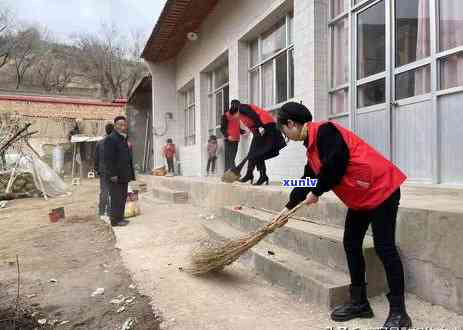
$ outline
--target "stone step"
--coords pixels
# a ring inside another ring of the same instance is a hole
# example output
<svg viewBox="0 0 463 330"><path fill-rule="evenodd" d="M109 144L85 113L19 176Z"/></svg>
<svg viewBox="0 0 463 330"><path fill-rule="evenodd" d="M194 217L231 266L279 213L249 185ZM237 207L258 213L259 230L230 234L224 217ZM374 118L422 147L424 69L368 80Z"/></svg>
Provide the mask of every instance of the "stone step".
<svg viewBox="0 0 463 330"><path fill-rule="evenodd" d="M266 242L288 250L303 257L307 257L317 262L334 270L348 273L348 267L343 244L343 230L338 228L311 222L292 219L284 226L265 238ZM221 212L220 219L235 229L245 232L253 232L267 225L272 219L275 214L260 210L246 207L242 207L238 211L233 207L224 207ZM371 236L366 236L364 242L364 254L367 270L367 281L370 283L369 288L373 293L378 294L384 292L386 283L384 269L374 250L373 240Z"/></svg>
<svg viewBox="0 0 463 330"><path fill-rule="evenodd" d="M313 302L326 307L331 308L338 304L346 302L349 298L348 291L350 280L348 275L342 272L336 271L313 260L301 256L283 248L261 241L248 252L243 255L239 260L243 265L252 269L271 283L278 285L286 289L304 302ZM203 221L203 225L211 237L215 240L222 240L235 239L247 234L233 228L222 221L216 220Z"/></svg>
<svg viewBox="0 0 463 330"><path fill-rule="evenodd" d="M160 186L156 187L153 187L152 192L153 190L153 197L159 199L164 200L175 203L187 203L188 201L188 193L185 191L180 191Z"/></svg>

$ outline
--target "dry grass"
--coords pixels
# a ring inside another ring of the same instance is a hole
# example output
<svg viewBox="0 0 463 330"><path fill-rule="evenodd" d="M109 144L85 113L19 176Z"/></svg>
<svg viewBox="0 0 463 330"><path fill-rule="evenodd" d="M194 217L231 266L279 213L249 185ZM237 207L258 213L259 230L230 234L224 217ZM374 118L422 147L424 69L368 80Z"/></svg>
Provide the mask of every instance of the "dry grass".
<svg viewBox="0 0 463 330"><path fill-rule="evenodd" d="M303 206L305 202L300 202L296 207L289 211L285 209L280 212L269 224L257 231L237 240L228 241L221 245L218 245L213 242L204 242L192 253L190 266L186 269L190 274L197 275L202 275L211 272L219 271L231 264L250 249L260 242L264 238L269 234L273 232L287 223L290 216L294 214L297 210Z"/></svg>

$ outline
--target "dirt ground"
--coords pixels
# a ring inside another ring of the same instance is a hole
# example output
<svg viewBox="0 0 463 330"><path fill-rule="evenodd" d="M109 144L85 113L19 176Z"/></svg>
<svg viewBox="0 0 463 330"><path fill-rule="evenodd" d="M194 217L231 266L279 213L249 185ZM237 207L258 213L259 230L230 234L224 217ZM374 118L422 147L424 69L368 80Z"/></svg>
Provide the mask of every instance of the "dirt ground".
<svg viewBox="0 0 463 330"><path fill-rule="evenodd" d="M148 298L140 294L134 284L128 271L123 265L119 250L115 246L115 238L112 229L96 218L97 181L84 181L80 186L76 187L72 195L53 199L47 202L42 199L28 199L9 201L6 209L0 209L1 238L0 243L0 329L12 329L16 319L16 329L122 329L124 323L130 319L135 321L132 329L159 329L159 319L153 312ZM48 214L51 208L65 206L66 219L58 223L51 223ZM16 254L19 260L20 276L19 302L18 307L20 317L16 317L17 313L16 303L18 284ZM105 289L103 294L91 296L99 288ZM46 324L39 326L38 320L47 319ZM123 301L118 304L112 300L117 297Z"/></svg>

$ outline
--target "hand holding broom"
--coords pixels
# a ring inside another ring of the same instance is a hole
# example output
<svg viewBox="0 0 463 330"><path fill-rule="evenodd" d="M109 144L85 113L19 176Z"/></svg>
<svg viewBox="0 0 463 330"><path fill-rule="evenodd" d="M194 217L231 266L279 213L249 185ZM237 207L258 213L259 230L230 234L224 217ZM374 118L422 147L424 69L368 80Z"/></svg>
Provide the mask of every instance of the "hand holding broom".
<svg viewBox="0 0 463 330"><path fill-rule="evenodd" d="M232 241L230 241L219 247L213 247L207 246L192 254L191 266L185 270L194 275L202 275L207 273L221 270L226 266L230 265L246 252L253 247L269 234L286 224L291 216L304 205L306 204L306 201L302 201L291 210L285 208L277 214L273 220L267 225L261 229L242 238Z"/></svg>

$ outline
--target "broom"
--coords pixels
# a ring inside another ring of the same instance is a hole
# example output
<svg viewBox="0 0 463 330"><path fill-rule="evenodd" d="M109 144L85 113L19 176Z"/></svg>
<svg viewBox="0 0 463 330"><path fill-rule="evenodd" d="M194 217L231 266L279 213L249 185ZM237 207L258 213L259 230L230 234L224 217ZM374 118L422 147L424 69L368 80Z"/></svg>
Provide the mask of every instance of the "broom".
<svg viewBox="0 0 463 330"><path fill-rule="evenodd" d="M185 270L193 275L202 275L211 272L221 271L224 267L230 265L246 252L253 247L268 235L288 222L290 216L292 215L305 204L304 200L295 207L287 212L285 207L269 224L257 231L239 239L226 242L224 245L218 247L208 244L201 247L192 253L190 267Z"/></svg>
<svg viewBox="0 0 463 330"><path fill-rule="evenodd" d="M249 155L248 157L247 155L237 166L234 166L230 169L226 171L223 175L221 179L224 182L228 183L232 183L239 180L240 178L240 173L245 164L248 160Z"/></svg>

